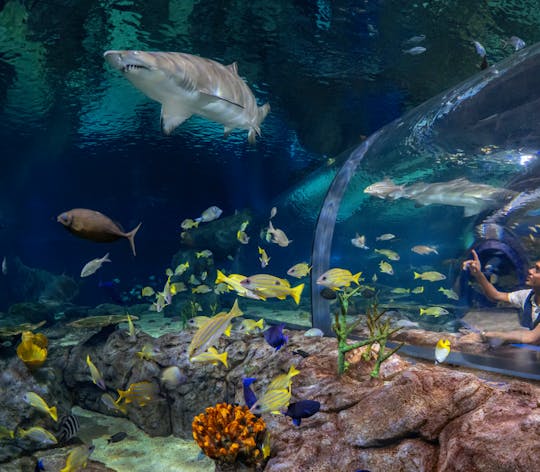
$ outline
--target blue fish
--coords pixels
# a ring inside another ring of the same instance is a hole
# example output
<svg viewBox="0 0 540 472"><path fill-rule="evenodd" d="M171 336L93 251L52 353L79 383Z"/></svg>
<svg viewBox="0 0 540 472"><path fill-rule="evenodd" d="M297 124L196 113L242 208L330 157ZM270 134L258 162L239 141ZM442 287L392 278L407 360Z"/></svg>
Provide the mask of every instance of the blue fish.
<svg viewBox="0 0 540 472"><path fill-rule="evenodd" d="M283 334L283 329L286 324L282 323L281 324L270 327L263 332L264 337L267 342L270 346L274 347L277 352L283 345L287 343L289 337Z"/></svg>
<svg viewBox="0 0 540 472"><path fill-rule="evenodd" d="M245 403L246 403L247 407L251 409L252 405L256 403L257 399L255 394L251 388L251 384L257 379L253 378L243 378L243 391Z"/></svg>
<svg viewBox="0 0 540 472"><path fill-rule="evenodd" d="M40 472L45 470L43 463L43 459L38 459L35 467L34 472Z"/></svg>
<svg viewBox="0 0 540 472"><path fill-rule="evenodd" d="M320 409L320 402L312 400L302 400L297 402L289 404L287 411L283 414L292 418L294 426L295 425L299 427L301 423L301 419L310 417L317 413Z"/></svg>

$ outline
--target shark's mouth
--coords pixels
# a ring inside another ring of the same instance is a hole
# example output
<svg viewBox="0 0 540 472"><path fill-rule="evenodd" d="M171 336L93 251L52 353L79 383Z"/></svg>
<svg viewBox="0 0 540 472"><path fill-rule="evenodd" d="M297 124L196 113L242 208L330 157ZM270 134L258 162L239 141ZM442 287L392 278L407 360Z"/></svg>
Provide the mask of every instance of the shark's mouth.
<svg viewBox="0 0 540 472"><path fill-rule="evenodd" d="M151 70L147 67L142 65L134 64L125 64L122 70L124 72L128 72L141 69Z"/></svg>

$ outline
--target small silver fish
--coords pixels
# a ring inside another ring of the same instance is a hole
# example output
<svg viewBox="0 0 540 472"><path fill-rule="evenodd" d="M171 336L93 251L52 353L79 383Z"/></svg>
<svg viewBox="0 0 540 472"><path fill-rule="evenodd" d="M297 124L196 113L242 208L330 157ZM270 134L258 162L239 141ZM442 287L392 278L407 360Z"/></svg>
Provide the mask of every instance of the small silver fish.
<svg viewBox="0 0 540 472"><path fill-rule="evenodd" d="M513 46L515 51L517 51L525 47L526 43L520 38L516 36L512 36L505 42Z"/></svg>
<svg viewBox="0 0 540 472"><path fill-rule="evenodd" d="M405 54L414 55L418 55L422 54L427 51L427 48L421 46L417 46L406 50L402 50L403 53Z"/></svg>
<svg viewBox="0 0 540 472"><path fill-rule="evenodd" d="M421 34L412 37L404 41L404 44L417 44L425 40L426 38L427 37L423 34Z"/></svg>
<svg viewBox="0 0 540 472"><path fill-rule="evenodd" d="M473 43L475 47L476 52L480 57L484 58L486 55L486 51L482 44L477 41L473 41Z"/></svg>
<svg viewBox="0 0 540 472"><path fill-rule="evenodd" d="M7 267L7 260L5 256L3 259L1 269L2 267L2 273L3 275L7 275L8 272Z"/></svg>

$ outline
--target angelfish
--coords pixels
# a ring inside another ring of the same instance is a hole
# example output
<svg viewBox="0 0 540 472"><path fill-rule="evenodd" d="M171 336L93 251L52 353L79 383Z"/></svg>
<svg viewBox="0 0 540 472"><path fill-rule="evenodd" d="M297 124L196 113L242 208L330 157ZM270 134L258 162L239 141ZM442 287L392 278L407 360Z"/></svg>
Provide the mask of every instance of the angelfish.
<svg viewBox="0 0 540 472"><path fill-rule="evenodd" d="M225 136L236 128L248 130L248 141L255 144L256 136L261 134L260 126L270 110L269 104L258 107L255 97L246 83L239 75L236 62L226 66L212 60L189 54L176 52L148 52L132 50L115 51L111 50L104 53L105 60L114 68L119 71L139 90L162 105L161 116L161 126L164 133L168 135L177 127L193 115L199 115L209 120L223 124Z"/></svg>

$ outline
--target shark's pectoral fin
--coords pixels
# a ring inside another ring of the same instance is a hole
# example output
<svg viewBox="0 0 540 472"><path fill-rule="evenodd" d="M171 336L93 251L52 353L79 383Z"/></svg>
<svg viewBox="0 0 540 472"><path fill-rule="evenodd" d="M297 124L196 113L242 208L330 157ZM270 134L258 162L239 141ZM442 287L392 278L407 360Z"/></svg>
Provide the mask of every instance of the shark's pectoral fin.
<svg viewBox="0 0 540 472"><path fill-rule="evenodd" d="M169 135L172 131L190 117L193 113L189 110L187 110L180 105L172 105L162 106L161 115L161 126L162 130L165 135Z"/></svg>
<svg viewBox="0 0 540 472"><path fill-rule="evenodd" d="M467 217L477 215L481 210L482 209L476 206L465 206L464 209L464 217Z"/></svg>
<svg viewBox="0 0 540 472"><path fill-rule="evenodd" d="M225 126L224 129L224 137L228 137L230 135L234 128L229 127Z"/></svg>
<svg viewBox="0 0 540 472"><path fill-rule="evenodd" d="M233 74L238 75L238 69L237 62L234 62L226 66Z"/></svg>
<svg viewBox="0 0 540 472"><path fill-rule="evenodd" d="M240 108L242 109L246 108L244 106L238 103L223 97L218 96L208 91L204 90L199 90L199 94L210 102L216 101L216 100L220 101L224 101L230 104Z"/></svg>

